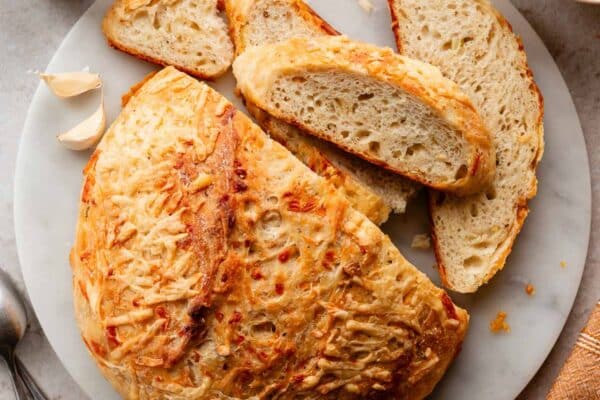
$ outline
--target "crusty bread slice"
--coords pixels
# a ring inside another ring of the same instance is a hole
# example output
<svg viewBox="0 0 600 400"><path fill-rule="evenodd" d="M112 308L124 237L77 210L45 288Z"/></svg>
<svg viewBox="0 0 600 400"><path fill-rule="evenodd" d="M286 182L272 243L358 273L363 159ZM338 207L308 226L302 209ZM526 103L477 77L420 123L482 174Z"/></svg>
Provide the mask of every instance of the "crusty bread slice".
<svg viewBox="0 0 600 400"><path fill-rule="evenodd" d="M467 198L461 198L433 193L431 197L431 213L435 246L441 278L447 287L460 292L472 292L492 278L495 273L502 268L528 213L527 201L536 194L537 183L535 172L543 152L543 100L529 69L521 41L514 35L508 22L485 0L390 0L389 4L394 18L393 25L400 51L405 55L423 60L439 67L447 77L459 83L463 91L470 96L491 133L497 153L497 172L493 185L484 193Z"/></svg>
<svg viewBox="0 0 600 400"><path fill-rule="evenodd" d="M302 161L314 171L328 180L351 202L354 208L362 212L377 225L386 221L390 212L401 213L405 211L408 200L416 193L420 185L396 174L381 169L349 153L343 151L325 141L309 135L297 128L271 116L251 103L246 101L247 109L265 131L273 138L283 144ZM278 42L294 37L313 37L339 34L334 29L301 0L226 0L225 7L230 25L230 30L237 54L241 54L247 47Z"/></svg>
<svg viewBox="0 0 600 400"><path fill-rule="evenodd" d="M314 37L326 35L338 35L339 33L302 0L225 0L225 9L229 20L231 36L235 45L235 51L236 55L243 53L247 47L276 43L294 37Z"/></svg>
<svg viewBox="0 0 600 400"><path fill-rule="evenodd" d="M259 124L271 137L284 145L297 157L315 172L329 181L342 195L348 199L355 209L363 213L372 221L377 224L382 224L387 220L391 211L395 213L404 213L409 199L413 197L419 189L420 185L395 174L380 168L346 152L325 141L304 133L299 129L278 119L272 117L254 107L248 106L248 108Z"/></svg>
<svg viewBox="0 0 600 400"><path fill-rule="evenodd" d="M103 31L110 45L118 49L145 60L163 65L171 65L200 78L212 79L222 75L229 67L233 59L233 46L228 35L226 21L219 15L218 0L116 0L106 15L103 22Z"/></svg>
<svg viewBox="0 0 600 400"><path fill-rule="evenodd" d="M125 399L147 400L166 399L344 399L384 398L421 400L431 392L459 351L468 326L469 315L404 258L386 235L354 208L327 183L266 134L222 96L205 84L171 68L165 68L138 87L95 151L85 169L75 241L71 256L75 312L82 338L100 369Z"/></svg>
<svg viewBox="0 0 600 400"><path fill-rule="evenodd" d="M488 133L467 96L460 91L455 83L443 77L437 68L421 62L397 55L392 50L350 40L341 36L324 36L316 38L295 38L275 44L249 48L235 60L233 70L238 82L238 87L247 100L275 117L298 126L309 132L367 160L434 188L466 194L481 190L494 177L494 153Z"/></svg>

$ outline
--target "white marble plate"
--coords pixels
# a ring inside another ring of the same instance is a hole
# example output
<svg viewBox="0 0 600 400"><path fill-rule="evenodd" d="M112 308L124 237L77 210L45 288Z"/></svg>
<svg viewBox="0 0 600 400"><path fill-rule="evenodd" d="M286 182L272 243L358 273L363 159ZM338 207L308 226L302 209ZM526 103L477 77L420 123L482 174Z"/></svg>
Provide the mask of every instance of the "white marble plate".
<svg viewBox="0 0 600 400"><path fill-rule="evenodd" d="M539 195L531 204L532 211L504 271L474 296L451 296L471 313L471 327L462 352L432 397L436 399L510 399L515 397L533 376L552 348L564 324L579 286L588 246L591 210L590 181L585 144L577 115L568 90L555 63L539 38L525 20L507 0L496 0L496 4L522 37L536 78L546 100L546 152L539 170ZM90 153L69 152L57 143L55 135L71 126L93 111L98 103L100 93L90 94L76 100L62 101L52 96L46 87L40 85L32 101L20 146L15 183L15 227L20 261L31 300L47 336L58 355L74 378L93 399L111 400L119 398L97 370L80 339L73 317L71 293L71 273L67 257L73 239L83 167ZM47 70L57 72L82 69L87 66L104 77L106 104L110 122L120 110L120 95L155 67L111 49L105 44L100 28L101 19L111 0L98 0L85 14L67 36L49 65ZM354 38L390 46L394 44L385 0L375 0L376 11L368 16L354 0L312 0L310 4L339 30ZM409 244L413 234L427 232L427 221L422 198L410 207L408 217L395 217L384 227L409 259L437 281L432 252L411 250ZM492 335L487 326L499 310L506 310L512 330L510 334ZM232 93L232 79L229 75L215 84L218 89L241 106ZM523 287L530 282L538 289L534 297L527 296ZM561 261L568 265L562 269Z"/></svg>

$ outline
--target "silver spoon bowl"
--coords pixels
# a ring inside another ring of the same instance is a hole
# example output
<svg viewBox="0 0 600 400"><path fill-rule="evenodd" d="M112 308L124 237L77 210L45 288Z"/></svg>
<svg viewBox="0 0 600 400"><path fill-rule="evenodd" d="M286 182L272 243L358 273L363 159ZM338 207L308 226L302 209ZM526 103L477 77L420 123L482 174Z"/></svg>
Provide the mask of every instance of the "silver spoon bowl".
<svg viewBox="0 0 600 400"><path fill-rule="evenodd" d="M19 294L7 273L0 269L0 356L4 359L9 370L17 400L26 400L30 399L39 400L45 400L46 397L35 382L22 363L16 360L15 355L15 349L25 334L27 327L27 314L25 306Z"/></svg>

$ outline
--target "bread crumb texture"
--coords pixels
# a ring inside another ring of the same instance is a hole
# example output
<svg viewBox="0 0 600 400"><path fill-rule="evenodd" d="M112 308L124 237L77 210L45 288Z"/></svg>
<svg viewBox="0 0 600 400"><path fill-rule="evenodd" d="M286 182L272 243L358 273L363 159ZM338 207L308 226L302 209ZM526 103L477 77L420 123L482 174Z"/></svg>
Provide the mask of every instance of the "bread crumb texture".
<svg viewBox="0 0 600 400"><path fill-rule="evenodd" d="M418 234L414 236L412 240L411 247L415 249L423 249L423 250L432 248L431 247L431 239L429 234Z"/></svg>
<svg viewBox="0 0 600 400"><path fill-rule="evenodd" d="M143 59L164 65L172 65L201 78L216 78L227 70L233 59L233 45L229 36L226 21L220 14L217 0L117 0L109 10L103 22L103 30L110 44L114 47Z"/></svg>
<svg viewBox="0 0 600 400"><path fill-rule="evenodd" d="M506 321L507 316L507 312L501 311L496 315L495 319L490 322L490 324L489 328L491 332L496 333L502 333L500 332L508 333L512 330L511 329L509 325Z"/></svg>
<svg viewBox="0 0 600 400"><path fill-rule="evenodd" d="M502 268L528 212L527 201L535 195L537 189L536 168L543 154L543 101L527 63L527 59L520 39L513 33L509 24L487 0L390 0L399 51L404 55L428 62L438 67L446 77L456 82L470 98L490 131L495 149L497 166L494 184L481 193L466 198L438 195L432 196L431 211L438 261L444 268L442 278L447 287L460 292L473 292L490 279Z"/></svg>

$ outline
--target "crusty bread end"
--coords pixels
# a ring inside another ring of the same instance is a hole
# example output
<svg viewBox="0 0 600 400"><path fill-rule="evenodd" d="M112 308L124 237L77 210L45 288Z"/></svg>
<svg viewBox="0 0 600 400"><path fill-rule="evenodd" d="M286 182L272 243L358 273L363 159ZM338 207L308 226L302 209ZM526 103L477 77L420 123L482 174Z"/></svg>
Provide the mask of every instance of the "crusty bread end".
<svg viewBox="0 0 600 400"><path fill-rule="evenodd" d="M147 61L162 65L170 65L197 77L205 79L213 79L225 73L233 60L233 46L228 35L226 23L219 13L217 0L160 0L156 1L146 0L117 0L108 11L103 21L103 31L109 44L115 48Z"/></svg>

